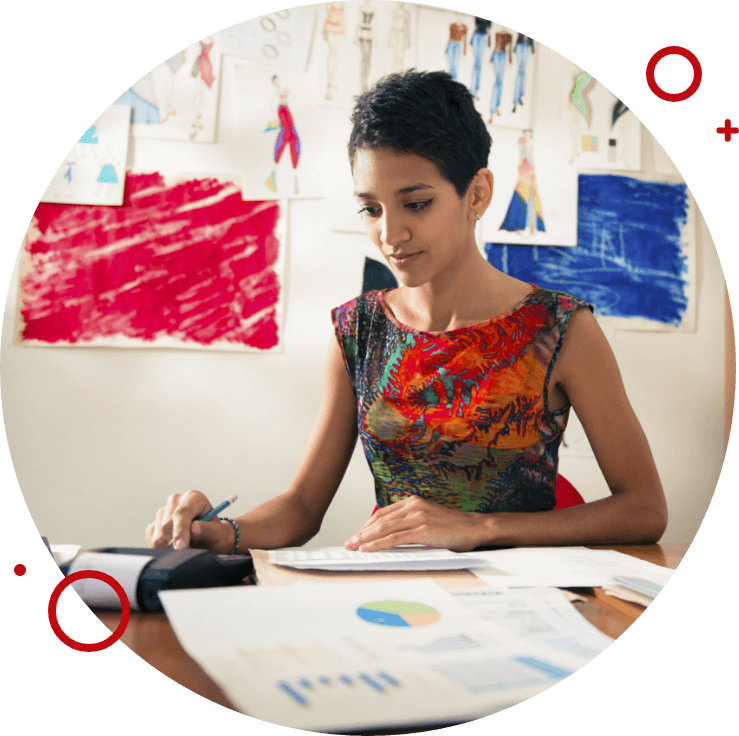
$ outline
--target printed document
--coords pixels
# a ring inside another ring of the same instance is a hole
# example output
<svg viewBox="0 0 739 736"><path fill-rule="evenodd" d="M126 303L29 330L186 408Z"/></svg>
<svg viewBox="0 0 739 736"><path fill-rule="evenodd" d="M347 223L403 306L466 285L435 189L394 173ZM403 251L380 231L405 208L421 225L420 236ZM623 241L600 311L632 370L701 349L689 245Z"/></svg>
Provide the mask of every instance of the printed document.
<svg viewBox="0 0 739 736"><path fill-rule="evenodd" d="M246 714L287 727L327 732L441 725L462 722L507 708L555 684L582 665L586 658L536 641L531 635L519 636L511 625L484 618L428 578L401 582L320 583L285 586L245 586L196 590L172 590L159 593L166 613L183 647L223 689L231 701Z"/></svg>
<svg viewBox="0 0 739 736"><path fill-rule="evenodd" d="M555 588L471 588L467 589L448 589L449 593L457 600L476 612L485 620L495 622L514 636L551 647L582 658L584 664L604 650L613 640L594 626L576 610L562 591Z"/></svg>
<svg viewBox="0 0 739 736"><path fill-rule="evenodd" d="M537 548L517 548L470 553L486 560L487 565L471 570L475 575L492 587L603 587L616 575L632 575L659 582L665 578L665 568L613 550L591 550L584 547L541 547Z"/></svg>
<svg viewBox="0 0 739 736"><path fill-rule="evenodd" d="M487 564L485 560L472 553L465 554L418 545L408 545L375 552L350 551L342 547L332 547L311 551L300 548L289 548L269 551L269 562L298 569L312 569L342 571L418 571L467 569Z"/></svg>

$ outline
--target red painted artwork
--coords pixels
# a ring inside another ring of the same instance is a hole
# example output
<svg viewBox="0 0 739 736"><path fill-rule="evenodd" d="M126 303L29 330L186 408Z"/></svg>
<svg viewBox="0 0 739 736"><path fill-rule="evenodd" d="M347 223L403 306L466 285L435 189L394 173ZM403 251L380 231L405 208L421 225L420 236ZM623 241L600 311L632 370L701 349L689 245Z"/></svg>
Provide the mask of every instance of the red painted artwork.
<svg viewBox="0 0 739 736"><path fill-rule="evenodd" d="M207 177L167 183L161 175L127 173L123 207L39 204L25 247L25 261L20 292L20 339L41 344L203 347L244 350L268 350L279 347L281 288L278 260L281 246L278 230L280 207L276 201L243 202L237 185Z"/></svg>

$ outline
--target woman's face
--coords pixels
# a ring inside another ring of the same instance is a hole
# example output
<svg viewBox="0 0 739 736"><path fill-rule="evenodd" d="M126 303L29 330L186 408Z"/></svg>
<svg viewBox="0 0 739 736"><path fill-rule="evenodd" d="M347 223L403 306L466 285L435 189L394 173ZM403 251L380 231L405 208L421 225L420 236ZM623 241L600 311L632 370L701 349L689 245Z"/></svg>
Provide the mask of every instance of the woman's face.
<svg viewBox="0 0 739 736"><path fill-rule="evenodd" d="M356 198L362 207L360 211L369 237L380 251L401 283L410 287L420 286L431 281L448 267L465 257L470 246L474 249L474 215L467 195L460 198L453 184L443 176L433 162L416 154L404 154L386 149L373 150L361 148L355 152L353 171Z"/></svg>

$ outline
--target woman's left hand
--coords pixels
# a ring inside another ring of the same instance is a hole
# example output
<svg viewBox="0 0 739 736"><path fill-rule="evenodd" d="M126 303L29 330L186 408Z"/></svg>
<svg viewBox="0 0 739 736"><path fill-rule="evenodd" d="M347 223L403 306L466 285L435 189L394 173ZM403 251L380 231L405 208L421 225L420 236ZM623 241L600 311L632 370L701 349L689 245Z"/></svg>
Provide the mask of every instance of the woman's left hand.
<svg viewBox="0 0 739 736"><path fill-rule="evenodd" d="M345 549L371 552L406 544L419 544L461 552L469 551L485 542L481 537L483 520L485 515L454 510L428 500L414 496L378 510L364 525L357 534L345 543Z"/></svg>

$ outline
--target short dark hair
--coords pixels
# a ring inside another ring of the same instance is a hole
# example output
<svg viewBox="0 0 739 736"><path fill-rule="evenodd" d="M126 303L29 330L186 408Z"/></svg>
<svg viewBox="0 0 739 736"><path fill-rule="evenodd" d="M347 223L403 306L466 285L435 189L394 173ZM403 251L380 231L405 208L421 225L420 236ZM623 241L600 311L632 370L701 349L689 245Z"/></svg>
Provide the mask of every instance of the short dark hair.
<svg viewBox="0 0 739 736"><path fill-rule="evenodd" d="M450 73L439 71L427 72L410 69L402 73L394 73L381 78L374 87L356 98L356 103L351 117L352 129L348 145L349 160L353 167L355 152L361 148L377 149L386 148L399 152L419 155L433 162L443 176L453 184L460 197L464 195L478 170L487 166L492 139L479 112L475 109L472 96L464 85L452 79Z"/></svg>

